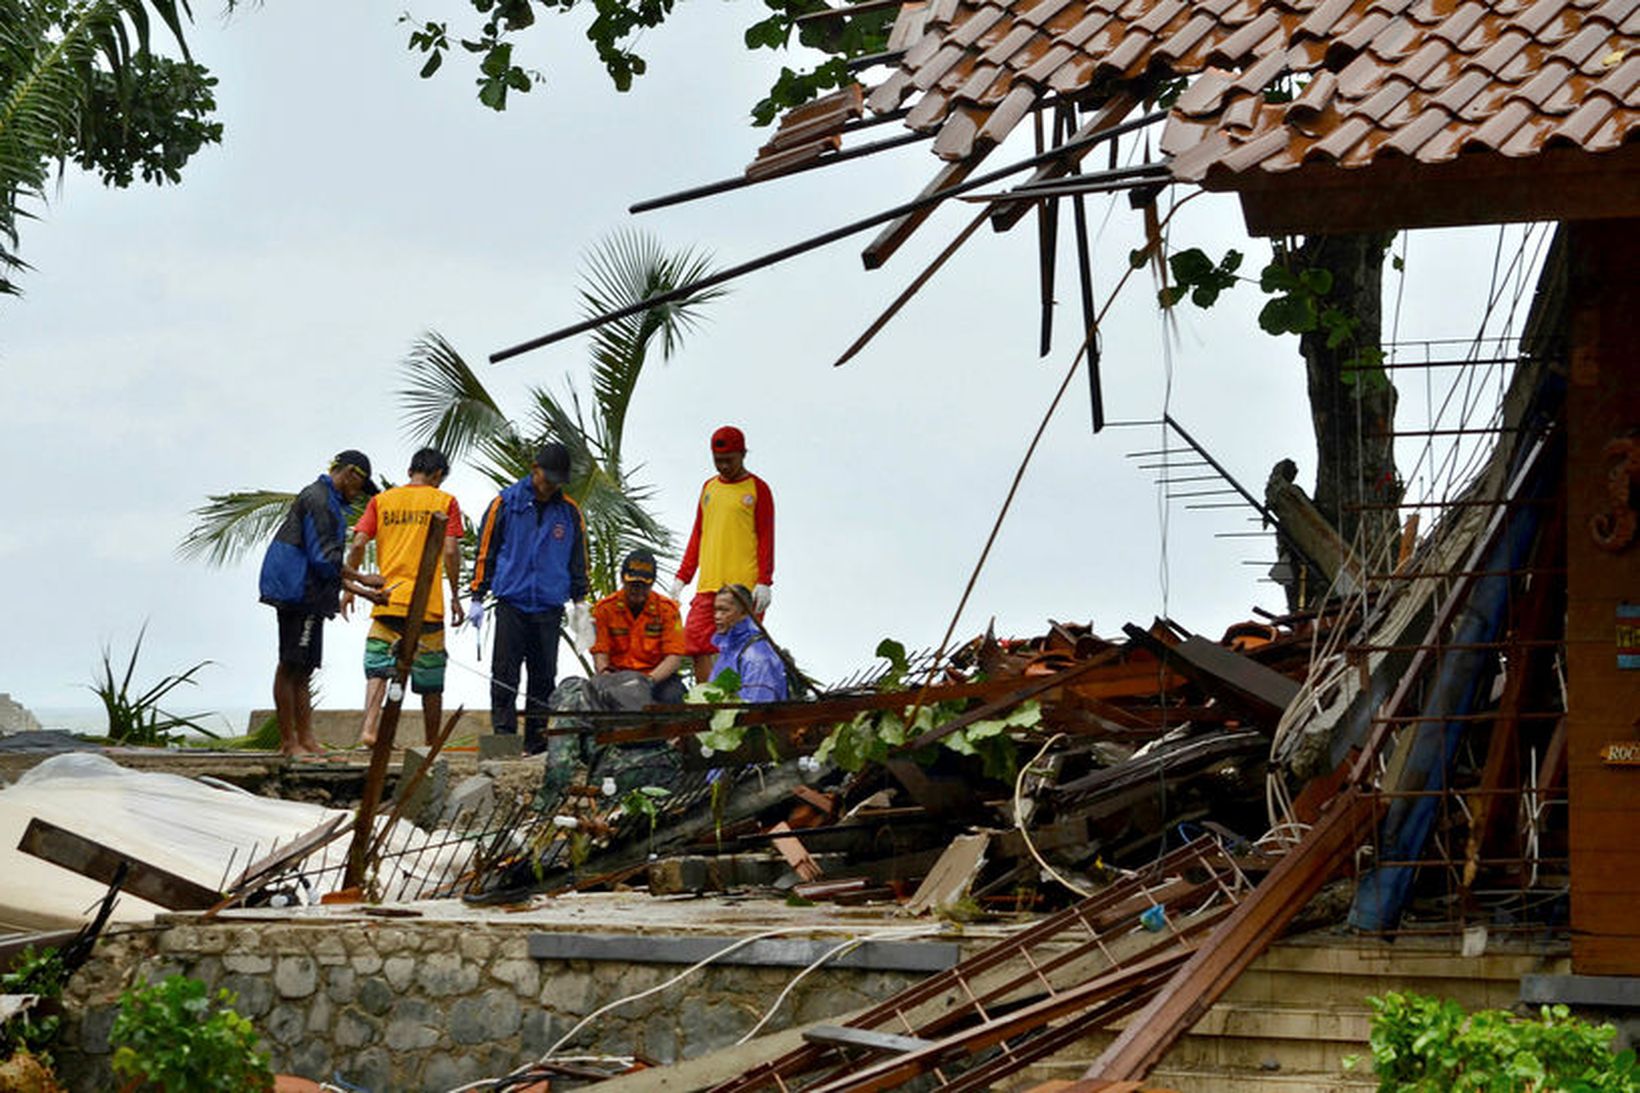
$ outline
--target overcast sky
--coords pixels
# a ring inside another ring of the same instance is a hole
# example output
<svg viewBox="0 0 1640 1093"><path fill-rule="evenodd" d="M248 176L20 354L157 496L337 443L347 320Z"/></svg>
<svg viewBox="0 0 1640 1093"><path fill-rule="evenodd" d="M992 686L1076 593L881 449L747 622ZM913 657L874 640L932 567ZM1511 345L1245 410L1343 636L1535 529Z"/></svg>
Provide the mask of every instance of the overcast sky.
<svg viewBox="0 0 1640 1093"><path fill-rule="evenodd" d="M358 447L400 481L411 449L400 429L398 361L420 332L439 329L471 360L579 318L574 292L581 255L612 229L637 223L673 247L703 246L727 265L909 198L938 166L923 145L633 219L630 202L739 173L766 135L747 120L779 60L738 46L755 4L690 2L641 44L651 69L625 96L613 91L574 20L546 18L519 46L548 80L499 116L477 105L464 57L433 81L418 81L395 5L275 0L224 23L200 4L193 49L217 73L225 142L195 158L181 186L112 191L72 174L39 221L24 223L25 297L0 303L0 448L15 503L0 540L12 591L0 648L0 690L35 708L95 704L85 689L106 641L121 655L148 621L139 681L212 659L179 707L188 711L266 706L275 648L274 612L256 602L256 557L222 570L175 557L205 494L247 487L299 489L342 447ZM868 662L881 636L929 646L942 635L1027 443L1074 353L1075 286L1068 256L1061 271L1059 338L1046 361L1036 356L1035 230L979 234L860 357L838 370L830 362L972 215L967 205L938 214L883 271L862 271L862 236L741 280L672 362L643 376L626 439L671 526L686 534L716 425L740 423L749 438L748 466L771 483L777 506L777 568L770 628L817 677L834 679ZM1257 581L1273 551L1267 540L1213 538L1246 527L1243 512L1172 510L1165 543L1154 480L1123 453L1158 446L1156 429L1090 432L1086 384L1079 378L1046 435L957 633L1038 634L1050 618L1087 622L1106 635L1164 610L1184 625L1215 636L1257 604L1279 608L1279 590ZM1256 492L1276 459L1294 457L1308 485L1314 462L1296 343L1257 331L1257 288L1244 285L1208 313L1182 307L1172 351L1171 412ZM1409 238L1399 337L1467 337L1477 333L1497 231L1419 232ZM1166 345L1151 283L1136 277L1112 309L1104 333L1105 404L1112 420L1156 418L1164 405ZM1241 247L1256 271L1269 247L1246 238L1234 199L1206 195L1174 218L1174 246ZM482 369L504 404L520 406L524 387L584 378L584 339ZM1095 203L1097 291L1108 293L1141 235L1138 217L1120 200ZM357 707L364 622L328 628L321 705ZM487 705L487 691L465 634L450 670L450 704ZM490 496L478 474L459 468L446 485L475 516ZM411 8L417 18L463 15L464 3ZM998 165L1030 151L1011 144L993 155Z"/></svg>

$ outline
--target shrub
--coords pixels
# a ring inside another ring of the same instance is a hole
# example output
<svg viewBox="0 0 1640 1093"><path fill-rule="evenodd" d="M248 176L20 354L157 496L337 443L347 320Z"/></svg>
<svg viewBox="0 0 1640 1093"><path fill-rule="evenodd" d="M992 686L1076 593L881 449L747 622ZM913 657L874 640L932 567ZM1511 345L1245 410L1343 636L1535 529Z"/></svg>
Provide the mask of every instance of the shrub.
<svg viewBox="0 0 1640 1093"><path fill-rule="evenodd" d="M1454 1001L1390 992L1368 1000L1374 1010L1369 1041L1380 1093L1621 1093L1640 1090L1640 1072L1633 1050L1615 1054L1610 1049L1616 1030L1610 1025L1594 1025L1571 1016L1566 1005L1543 1006L1537 1019L1522 1018L1494 1009L1469 1014Z"/></svg>
<svg viewBox="0 0 1640 1093"><path fill-rule="evenodd" d="M135 1083L135 1088L150 1088L172 1093L239 1093L273 1090L273 1079L267 1055L256 1049L258 1036L250 1021L232 1009L237 996L223 988L212 1001L204 982L174 974L162 982L124 992L109 1038L115 1049L112 1064L116 1074Z"/></svg>

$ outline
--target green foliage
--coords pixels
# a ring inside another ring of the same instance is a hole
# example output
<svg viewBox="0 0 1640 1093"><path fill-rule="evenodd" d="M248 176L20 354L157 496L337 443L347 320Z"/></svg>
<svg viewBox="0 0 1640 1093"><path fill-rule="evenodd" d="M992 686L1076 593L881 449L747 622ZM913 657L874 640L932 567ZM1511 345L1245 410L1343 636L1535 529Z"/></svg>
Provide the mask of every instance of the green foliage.
<svg viewBox="0 0 1640 1093"><path fill-rule="evenodd" d="M68 976L60 951L54 948L36 949L29 945L16 957L8 971L0 975L0 994L37 995L43 1000L57 999L61 995ZM41 1015L37 1007L0 1024L0 1061L22 1050L37 1056L49 1067L52 1063L47 1049L58 1033L61 1019L56 1015Z"/></svg>
<svg viewBox="0 0 1640 1093"><path fill-rule="evenodd" d="M1222 292L1234 286L1239 279L1234 272L1240 267L1243 257L1239 251L1232 249L1216 264L1199 248L1191 248L1170 255L1168 261L1174 283L1158 291L1159 304L1165 309L1170 308L1187 296L1198 307L1207 308L1212 306Z"/></svg>
<svg viewBox="0 0 1640 1093"><path fill-rule="evenodd" d="M633 788L624 795L621 802L622 807L628 815L642 815L648 818L649 836L653 837L658 821L660 809L660 801L670 795L670 790L663 787L646 785Z"/></svg>
<svg viewBox="0 0 1640 1093"><path fill-rule="evenodd" d="M707 731L698 735L697 740L705 755L736 751L744 741L747 727L736 724L740 712L735 709L721 709L713 711ZM695 704L729 703L739 701L740 677L734 670L725 670L712 680L695 684L685 696L685 702Z"/></svg>
<svg viewBox="0 0 1640 1093"><path fill-rule="evenodd" d="M1369 1043L1381 1093L1508 1093L1557 1090L1567 1093L1617 1093L1640 1090L1640 1069L1632 1050L1615 1055L1608 1049L1616 1033L1611 1025L1594 1025L1572 1017L1566 1006L1543 1006L1537 1019L1523 1019L1495 1009L1468 1014L1454 1001L1391 992L1368 1000L1374 1010Z"/></svg>
<svg viewBox="0 0 1640 1093"><path fill-rule="evenodd" d="M181 167L202 145L220 140L220 126L205 120L215 105L207 70L187 60L181 22L188 14L187 4L169 0L0 0L0 295L20 291L8 275L27 267L16 254L19 221L34 216L28 205L45 202L48 179L69 160L101 174L107 183L125 187L139 174L150 182L176 181ZM151 51L151 22L156 15L170 30L186 59L177 62Z"/></svg>
<svg viewBox="0 0 1640 1093"><path fill-rule="evenodd" d="M190 729L214 738L216 734L205 728L192 717L179 717L162 710L158 704L169 692L184 684L193 685L195 673L213 662L202 661L183 672L164 676L155 684L139 694L133 694L132 681L146 630L146 622L140 630L123 673L117 679L110 647L105 645L102 651L102 678L89 686L102 702L106 712L109 742L125 745L162 746L181 738L180 730Z"/></svg>
<svg viewBox="0 0 1640 1093"><path fill-rule="evenodd" d="M237 996L222 988L212 1000L204 982L175 974L161 982L123 992L109 1038L115 1049L111 1064L116 1075L142 1083L138 1086L172 1093L236 1093L274 1088L268 1056L257 1050L258 1036L250 1021L232 1009Z"/></svg>
<svg viewBox="0 0 1640 1093"><path fill-rule="evenodd" d="M847 60L884 51L896 9L868 12L848 19L826 19L798 25L797 17L827 9L826 0L763 0L771 14L750 25L742 35L746 48L784 50L796 42L829 56L815 67L800 71L784 66L767 96L752 108L755 125L767 125L782 111L854 81ZM407 49L423 58L420 74L425 79L440 71L455 42L478 59L478 101L496 111L506 109L509 92L528 92L533 84L544 82L543 75L516 62L512 35L535 24L537 15L531 0L468 0L479 19L468 32L452 32L449 21L422 21L405 14L400 21L411 26ZM585 33L616 89L625 92L647 69L647 61L634 49L643 32L661 26L673 12L676 0L535 0L544 13L566 14L582 6L590 6L595 14Z"/></svg>
<svg viewBox="0 0 1640 1093"><path fill-rule="evenodd" d="M881 763L911 741L963 714L966 701L955 700L922 705L909 725L901 711L889 710L863 711L851 720L836 725L815 751L816 761L830 761L852 773L870 764ZM1027 729L1041 722L1041 705L1032 700L1012 709L1006 716L978 721L944 736L938 745L962 755L979 757L986 776L1010 782L1017 770L1017 750L1008 730ZM889 661L889 667L876 686L880 692L902 691L909 665L903 644L887 637L877 645L876 655ZM931 763L937 753L927 748L911 753L920 762Z"/></svg>
<svg viewBox="0 0 1640 1093"><path fill-rule="evenodd" d="M208 120L217 107L212 90L219 82L200 64L143 53L132 59L123 80L107 72L94 72L88 86L88 100L71 154L78 166L100 174L105 185L127 188L138 174L149 184L180 183L182 166L205 145L220 143L223 130L221 123Z"/></svg>

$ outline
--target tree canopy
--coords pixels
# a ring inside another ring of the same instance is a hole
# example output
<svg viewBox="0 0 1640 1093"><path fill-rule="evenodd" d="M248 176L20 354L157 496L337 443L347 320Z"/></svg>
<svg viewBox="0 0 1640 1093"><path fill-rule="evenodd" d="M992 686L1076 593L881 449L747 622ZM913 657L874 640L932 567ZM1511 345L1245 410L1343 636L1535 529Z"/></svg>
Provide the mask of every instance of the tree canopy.
<svg viewBox="0 0 1640 1093"><path fill-rule="evenodd" d="M0 0L0 295L20 292L13 276L27 266L18 253L20 223L34 215L30 207L46 202L48 182L70 163L99 175L105 184L124 188L139 178L152 184L178 183L183 166L203 145L220 142L222 126L213 120L215 78L189 55L183 25L192 14L183 0L43 0ZM177 57L154 49L156 19L169 32Z"/></svg>
<svg viewBox="0 0 1640 1093"><path fill-rule="evenodd" d="M521 32L537 25L537 15L565 15L585 5L596 11L585 33L617 90L627 91L648 65L635 46L644 31L661 26L673 12L676 0L468 0L474 12L464 25L452 30L451 21L403 19L412 25L408 48L424 57L420 73L426 79L440 71L455 46L477 59L477 97L485 106L505 111L511 92L526 93L546 76L522 62L514 51ZM762 0L767 13L749 25L743 35L745 48L785 50L795 42L828 55L820 64L804 69L782 68L766 97L751 108L755 124L768 125L783 110L851 81L850 60L882 51L898 7L872 4L858 15L798 22L801 17L829 10L827 0Z"/></svg>

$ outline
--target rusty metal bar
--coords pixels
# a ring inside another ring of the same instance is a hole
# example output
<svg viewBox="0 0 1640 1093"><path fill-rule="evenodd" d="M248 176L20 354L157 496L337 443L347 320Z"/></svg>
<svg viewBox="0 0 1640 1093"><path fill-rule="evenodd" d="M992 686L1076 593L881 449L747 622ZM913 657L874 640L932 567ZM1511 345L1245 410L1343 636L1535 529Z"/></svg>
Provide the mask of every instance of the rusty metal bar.
<svg viewBox="0 0 1640 1093"><path fill-rule="evenodd" d="M1142 1079L1176 1041L1211 1007L1240 974L1277 936L1322 885L1347 864L1363 832L1375 822L1375 808L1353 784L1335 797L1298 845L1288 851L1248 898L1238 904L1145 1008L1129 1020L1124 1030L1083 1075L1085 1080ZM1067 1087L1062 1093L1087 1093L1096 1087L1079 1082Z"/></svg>

